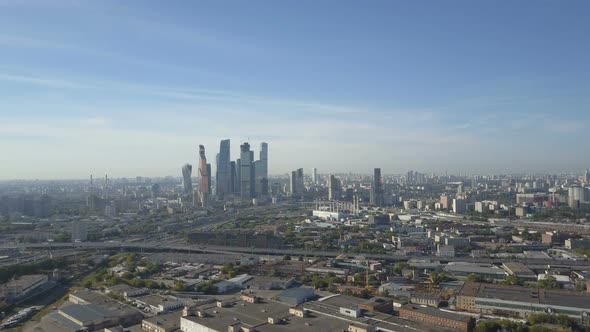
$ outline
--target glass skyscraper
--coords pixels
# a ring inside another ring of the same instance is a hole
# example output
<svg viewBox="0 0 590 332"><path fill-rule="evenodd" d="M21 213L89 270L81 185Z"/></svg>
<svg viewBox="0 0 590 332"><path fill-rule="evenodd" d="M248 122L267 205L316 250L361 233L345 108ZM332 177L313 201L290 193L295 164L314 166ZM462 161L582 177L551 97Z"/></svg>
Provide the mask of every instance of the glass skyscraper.
<svg viewBox="0 0 590 332"><path fill-rule="evenodd" d="M232 173L230 157L230 142L229 138L224 140L221 140L217 163L216 190L216 194L219 199L223 199L226 195L232 192Z"/></svg>

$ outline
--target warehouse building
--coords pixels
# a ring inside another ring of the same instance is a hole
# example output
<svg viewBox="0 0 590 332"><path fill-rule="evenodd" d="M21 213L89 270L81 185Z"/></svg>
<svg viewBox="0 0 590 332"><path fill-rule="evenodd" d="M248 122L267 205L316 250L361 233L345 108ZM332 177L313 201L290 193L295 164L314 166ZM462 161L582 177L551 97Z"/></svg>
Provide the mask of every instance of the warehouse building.
<svg viewBox="0 0 590 332"><path fill-rule="evenodd" d="M581 319L584 314L590 312L590 293L584 293L574 292L559 290L551 290L539 288L532 288L517 286L509 286L493 284L466 282L456 297L456 309L463 310L476 313L511 316L527 317L530 313L548 313L563 314L576 319Z"/></svg>
<svg viewBox="0 0 590 332"><path fill-rule="evenodd" d="M418 305L408 304L399 308L399 317L413 321L419 321L428 324L464 332L472 332L475 326L475 321L472 317L439 310L432 308Z"/></svg>

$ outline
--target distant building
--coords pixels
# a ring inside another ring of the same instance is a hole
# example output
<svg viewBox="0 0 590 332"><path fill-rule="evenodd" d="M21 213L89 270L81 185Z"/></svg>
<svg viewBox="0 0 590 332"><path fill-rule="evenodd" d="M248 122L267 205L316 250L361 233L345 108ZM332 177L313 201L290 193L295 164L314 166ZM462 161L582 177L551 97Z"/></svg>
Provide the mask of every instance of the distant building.
<svg viewBox="0 0 590 332"><path fill-rule="evenodd" d="M184 194L192 197L193 192L192 185L192 181L191 177L192 173L192 165L188 164L185 164L182 168Z"/></svg>
<svg viewBox="0 0 590 332"><path fill-rule="evenodd" d="M459 214L463 214L467 212L467 201L463 199L458 198L454 198L452 202L452 208L454 213Z"/></svg>
<svg viewBox="0 0 590 332"><path fill-rule="evenodd" d="M590 247L590 238L574 239L569 239L565 240L565 247L570 250L583 249L589 249Z"/></svg>
<svg viewBox="0 0 590 332"><path fill-rule="evenodd" d="M515 209L515 215L519 217L526 217L528 213L528 207L522 206L517 206Z"/></svg>
<svg viewBox="0 0 590 332"><path fill-rule="evenodd" d="M255 180L255 196L264 196L268 195L269 188L268 187L268 143L263 142L260 146L259 158L260 159L254 162Z"/></svg>
<svg viewBox="0 0 590 332"><path fill-rule="evenodd" d="M487 202L486 202L479 201L475 203L475 211L479 213L485 213L489 210Z"/></svg>
<svg viewBox="0 0 590 332"><path fill-rule="evenodd" d="M216 175L216 195L219 199L223 199L228 194L232 193L232 189L233 185L232 180L233 180L231 163L230 158L230 139L220 140L220 149L217 160Z"/></svg>
<svg viewBox="0 0 590 332"><path fill-rule="evenodd" d="M290 192L292 196L298 195L302 195L304 192L304 175L303 168L300 168L295 171L292 171L290 175Z"/></svg>
<svg viewBox="0 0 590 332"><path fill-rule="evenodd" d="M240 197L244 200L249 200L255 197L255 184L254 177L255 173L253 161L253 151L251 151L249 143L245 142L240 147Z"/></svg>
<svg viewBox="0 0 590 332"><path fill-rule="evenodd" d="M452 198L448 195L441 195L440 199L440 203L441 209L445 210L449 210L451 208L452 204Z"/></svg>
<svg viewBox="0 0 590 332"><path fill-rule="evenodd" d="M312 180L313 184L318 184L318 177L317 168L314 167L312 170Z"/></svg>
<svg viewBox="0 0 590 332"><path fill-rule="evenodd" d="M588 188L577 186L573 186L575 187L570 187L568 190L568 206L573 209L578 209L580 208L582 204L586 203L588 200Z"/></svg>
<svg viewBox="0 0 590 332"><path fill-rule="evenodd" d="M81 220L77 220L72 222L72 232L71 239L73 242L80 241L86 241L87 239L87 226L85 221Z"/></svg>
<svg viewBox="0 0 590 332"><path fill-rule="evenodd" d="M383 206L384 202L384 193L382 180L381 175L381 168L374 168L373 182L371 186L370 197L370 204L378 207Z"/></svg>
<svg viewBox="0 0 590 332"><path fill-rule="evenodd" d="M329 175L328 180L328 196L329 200L339 200L341 195L341 185L340 180L333 175Z"/></svg>
<svg viewBox="0 0 590 332"><path fill-rule="evenodd" d="M199 187L200 201L202 206L207 206L210 193L211 185L211 173L210 175L211 169L210 164L207 163L207 159L205 155L205 148L203 145L199 145L199 171L200 183Z"/></svg>
<svg viewBox="0 0 590 332"><path fill-rule="evenodd" d="M451 258L455 257L455 246L451 245L443 245L439 244L438 246L437 255L441 257L447 258Z"/></svg>

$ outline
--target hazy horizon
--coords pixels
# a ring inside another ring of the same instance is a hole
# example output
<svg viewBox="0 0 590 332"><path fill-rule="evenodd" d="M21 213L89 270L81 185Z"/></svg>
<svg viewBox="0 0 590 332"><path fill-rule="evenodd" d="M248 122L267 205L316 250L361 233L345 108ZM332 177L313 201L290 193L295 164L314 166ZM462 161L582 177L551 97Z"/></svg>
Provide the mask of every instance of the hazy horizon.
<svg viewBox="0 0 590 332"><path fill-rule="evenodd" d="M589 1L471 2L401 2L377 1L366 4L352 1L298 2L251 1L230 3L177 1L173 6L163 2L135 1L7 1L0 1L0 149L5 157L0 160L0 179L85 179L91 174L114 177L179 176L183 163L197 164L198 144L203 144L213 169L220 139L230 138L232 159L237 158L240 142L249 141L257 160L260 142L269 142L269 174L280 175L301 167L309 174L314 166L321 173L369 173L377 166L386 174L415 170L426 173L480 174L581 172L590 167L590 156L586 150L590 120L590 45L587 41Z"/></svg>

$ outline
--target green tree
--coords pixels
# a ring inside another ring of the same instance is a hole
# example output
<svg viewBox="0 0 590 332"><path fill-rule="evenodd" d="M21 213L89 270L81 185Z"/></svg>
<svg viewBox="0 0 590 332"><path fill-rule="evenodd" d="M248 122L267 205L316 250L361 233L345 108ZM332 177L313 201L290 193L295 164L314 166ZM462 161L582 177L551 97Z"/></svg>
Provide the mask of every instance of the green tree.
<svg viewBox="0 0 590 332"><path fill-rule="evenodd" d="M564 287L559 283L557 281L555 277L551 275L547 275L545 279L539 281L538 283L538 287L548 289L556 289Z"/></svg>
<svg viewBox="0 0 590 332"><path fill-rule="evenodd" d="M482 282L483 280L480 276L472 273L467 276L466 280L470 282Z"/></svg>
<svg viewBox="0 0 590 332"><path fill-rule="evenodd" d="M500 282L500 284L507 285L522 285L523 283L519 278L513 275L508 275L510 276L507 276L506 280Z"/></svg>
<svg viewBox="0 0 590 332"><path fill-rule="evenodd" d="M395 264L393 270L396 274L401 274L403 269L411 268L409 264L400 262Z"/></svg>

